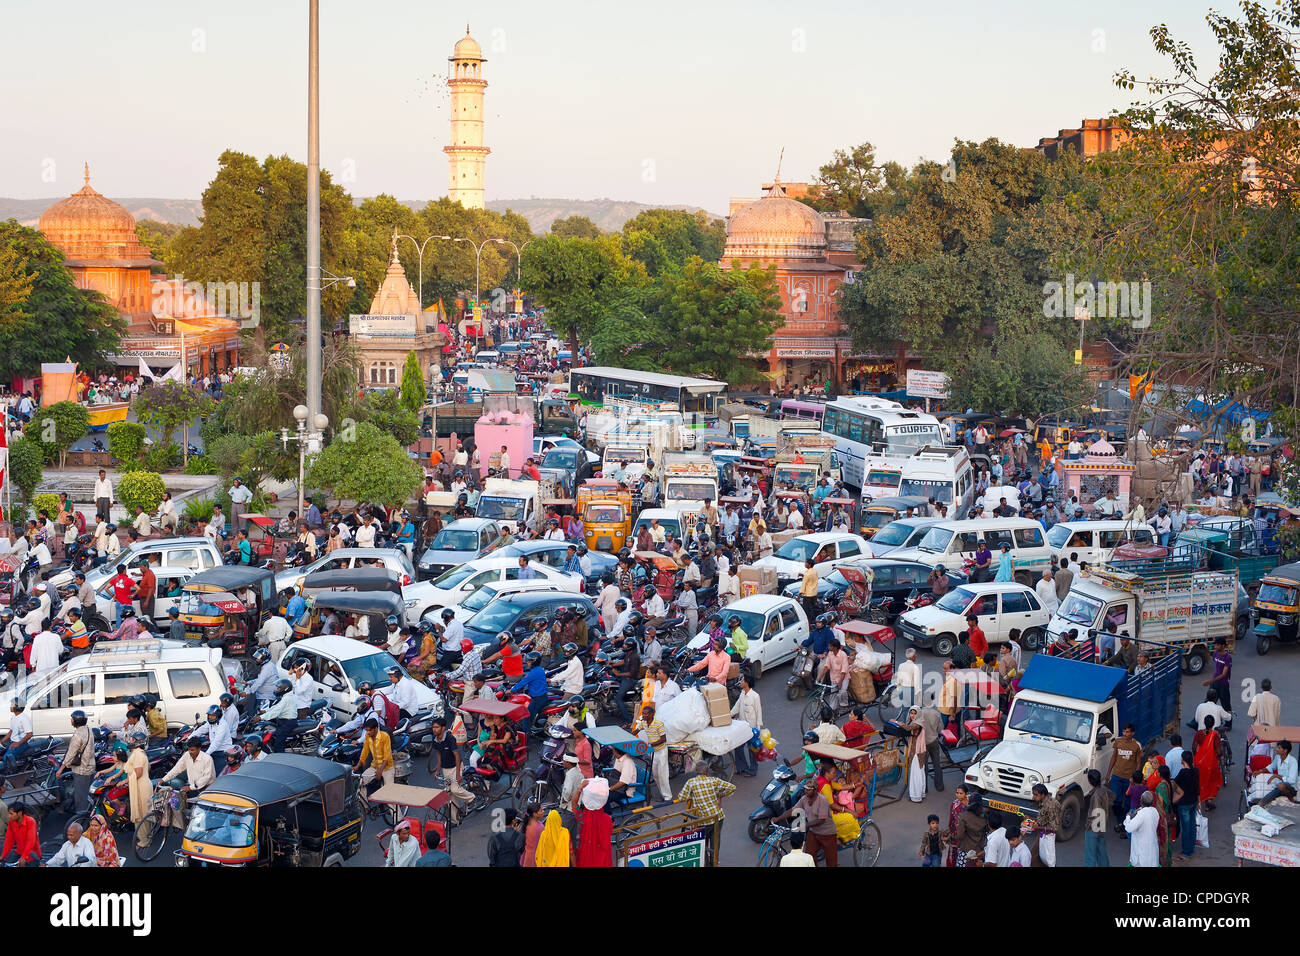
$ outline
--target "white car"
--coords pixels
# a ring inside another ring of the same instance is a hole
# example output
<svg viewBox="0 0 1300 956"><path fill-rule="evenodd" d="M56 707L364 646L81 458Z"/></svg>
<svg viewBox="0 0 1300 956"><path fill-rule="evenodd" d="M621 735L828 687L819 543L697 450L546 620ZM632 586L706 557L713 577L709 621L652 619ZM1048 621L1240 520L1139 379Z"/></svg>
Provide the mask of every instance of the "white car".
<svg viewBox="0 0 1300 956"><path fill-rule="evenodd" d="M859 535L842 532L817 532L798 536L780 546L773 555L759 559L754 565L760 567L772 567L776 569L779 586L802 577L805 570L805 561L811 558L819 575L826 575L839 563L854 558L874 556L868 541Z"/></svg>
<svg viewBox="0 0 1300 956"><path fill-rule="evenodd" d="M809 634L809 623L803 609L796 601L780 595L756 594L738 600L719 610L725 621L734 614L741 619L741 626L749 640L746 659L751 662L756 680L764 672L784 662L792 659L801 643ZM708 646L709 638L707 628L689 642L689 646L696 649Z"/></svg>
<svg viewBox="0 0 1300 956"><path fill-rule="evenodd" d="M538 461L544 453L552 448L577 449L585 452L588 460L594 467L601 464L601 456L592 452L576 440L566 436L535 436L533 440L533 455Z"/></svg>
<svg viewBox="0 0 1300 956"><path fill-rule="evenodd" d="M460 565L423 584L430 588L428 611L443 607L457 607L484 585L491 583L517 581L520 572L519 557L484 557ZM558 589L579 594L585 593L585 582L581 576L538 561L531 561L529 566L537 575L533 580L550 582Z"/></svg>
<svg viewBox="0 0 1300 956"><path fill-rule="evenodd" d="M957 644L957 634L968 629L967 615L975 614L990 646L1006 642L1013 628L1020 629L1022 647L1033 648L1041 645L1040 638L1050 618L1030 588L1013 582L987 582L962 585L952 589L933 605L913 609L900 616L896 626L901 633L919 647L931 648L942 657L949 656Z"/></svg>
<svg viewBox="0 0 1300 956"><path fill-rule="evenodd" d="M463 623L468 620L485 607L497 599L524 592L537 591L546 591L572 593L569 589L563 586L566 582L550 578L539 577L538 579L489 581L468 595L460 604L451 606L455 618ZM433 611L433 615L436 619L441 612Z"/></svg>
<svg viewBox="0 0 1300 956"><path fill-rule="evenodd" d="M323 556L303 567L283 570L276 575L276 591L296 590L307 575L317 572L352 568L359 562L369 563L380 559L386 569L399 574L402 584L402 595L406 609L407 624L416 624L427 611L439 605L429 581L416 581L410 561L405 552L399 549L344 547Z"/></svg>
<svg viewBox="0 0 1300 956"><path fill-rule="evenodd" d="M281 676L288 676L291 667L304 657L310 661L310 672L315 682L314 697L326 699L335 715L348 719L354 714L359 684L369 682L379 691L390 684L387 669L395 665L395 660L387 651L358 639L334 635L320 635L295 642L286 649L277 664ZM434 708L436 713L442 707L437 692L416 680L418 708Z"/></svg>

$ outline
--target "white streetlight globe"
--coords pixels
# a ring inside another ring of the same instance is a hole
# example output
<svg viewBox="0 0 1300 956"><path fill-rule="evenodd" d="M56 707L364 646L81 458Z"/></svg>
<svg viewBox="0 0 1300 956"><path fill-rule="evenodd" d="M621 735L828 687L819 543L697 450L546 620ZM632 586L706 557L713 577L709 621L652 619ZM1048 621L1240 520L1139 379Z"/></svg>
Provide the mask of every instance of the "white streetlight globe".
<svg viewBox="0 0 1300 956"><path fill-rule="evenodd" d="M299 404L294 407L293 412L293 417L300 422L305 422L308 416L308 409L305 405Z"/></svg>
<svg viewBox="0 0 1300 956"><path fill-rule="evenodd" d="M316 432L323 432L329 427L329 419L324 413L318 413L314 418L313 422Z"/></svg>

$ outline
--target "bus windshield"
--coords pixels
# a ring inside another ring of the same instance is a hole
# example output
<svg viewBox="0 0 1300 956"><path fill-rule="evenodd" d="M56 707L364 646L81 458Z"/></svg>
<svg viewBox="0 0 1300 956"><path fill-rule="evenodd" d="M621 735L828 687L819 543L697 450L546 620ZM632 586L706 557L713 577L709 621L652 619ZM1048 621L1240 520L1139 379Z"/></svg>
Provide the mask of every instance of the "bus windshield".
<svg viewBox="0 0 1300 956"><path fill-rule="evenodd" d="M713 484L706 482L682 481L674 480L669 483L665 491L665 500L677 500L700 501L711 500L717 497L717 490Z"/></svg>
<svg viewBox="0 0 1300 956"><path fill-rule="evenodd" d="M942 440L938 426L905 425L906 426L886 426L884 435L887 449L891 454L912 453L927 445L934 444L941 444Z"/></svg>
<svg viewBox="0 0 1300 956"><path fill-rule="evenodd" d="M932 498L937 502L951 503L953 499L953 482L946 480L911 478L903 478L899 489L900 495L913 495L928 498Z"/></svg>

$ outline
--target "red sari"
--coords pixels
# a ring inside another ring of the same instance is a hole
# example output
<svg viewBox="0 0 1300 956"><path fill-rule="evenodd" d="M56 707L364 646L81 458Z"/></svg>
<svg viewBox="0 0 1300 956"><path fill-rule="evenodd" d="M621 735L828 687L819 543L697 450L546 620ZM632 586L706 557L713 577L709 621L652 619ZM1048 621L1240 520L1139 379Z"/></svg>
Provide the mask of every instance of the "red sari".
<svg viewBox="0 0 1300 956"><path fill-rule="evenodd" d="M579 837L576 861L577 867L612 867L612 818L604 809L592 811L580 806L576 813L579 829Z"/></svg>
<svg viewBox="0 0 1300 956"><path fill-rule="evenodd" d="M1202 802L1213 799L1218 793L1224 782L1220 768L1219 755L1220 742L1217 730L1211 730L1208 734L1204 731L1198 731L1194 743L1194 763L1199 775L1199 798Z"/></svg>

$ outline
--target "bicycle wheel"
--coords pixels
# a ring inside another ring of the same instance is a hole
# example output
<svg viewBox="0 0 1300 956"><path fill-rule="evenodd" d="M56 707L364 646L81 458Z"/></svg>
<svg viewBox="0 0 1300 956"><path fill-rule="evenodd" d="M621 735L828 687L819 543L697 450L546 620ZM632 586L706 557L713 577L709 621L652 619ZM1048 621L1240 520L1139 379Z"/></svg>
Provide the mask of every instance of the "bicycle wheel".
<svg viewBox="0 0 1300 956"><path fill-rule="evenodd" d="M758 866L763 867L779 867L782 859L786 854L783 842L784 838L775 831L768 836L761 849Z"/></svg>
<svg viewBox="0 0 1300 956"><path fill-rule="evenodd" d="M162 811L151 811L137 824L133 841L134 854L141 862L150 862L160 854L169 841L171 827L164 824Z"/></svg>
<svg viewBox="0 0 1300 956"><path fill-rule="evenodd" d="M805 733L818 723L823 702L820 692L814 692L809 698L800 715L800 733Z"/></svg>
<svg viewBox="0 0 1300 956"><path fill-rule="evenodd" d="M883 844L880 830L874 822L868 820L862 824L859 838L852 844L852 850L854 865L858 867L873 867L879 858Z"/></svg>
<svg viewBox="0 0 1300 956"><path fill-rule="evenodd" d="M536 800L540 802L540 788L537 780L531 771L524 771L516 779L512 788L511 799L511 805L517 811L522 812L529 802Z"/></svg>

